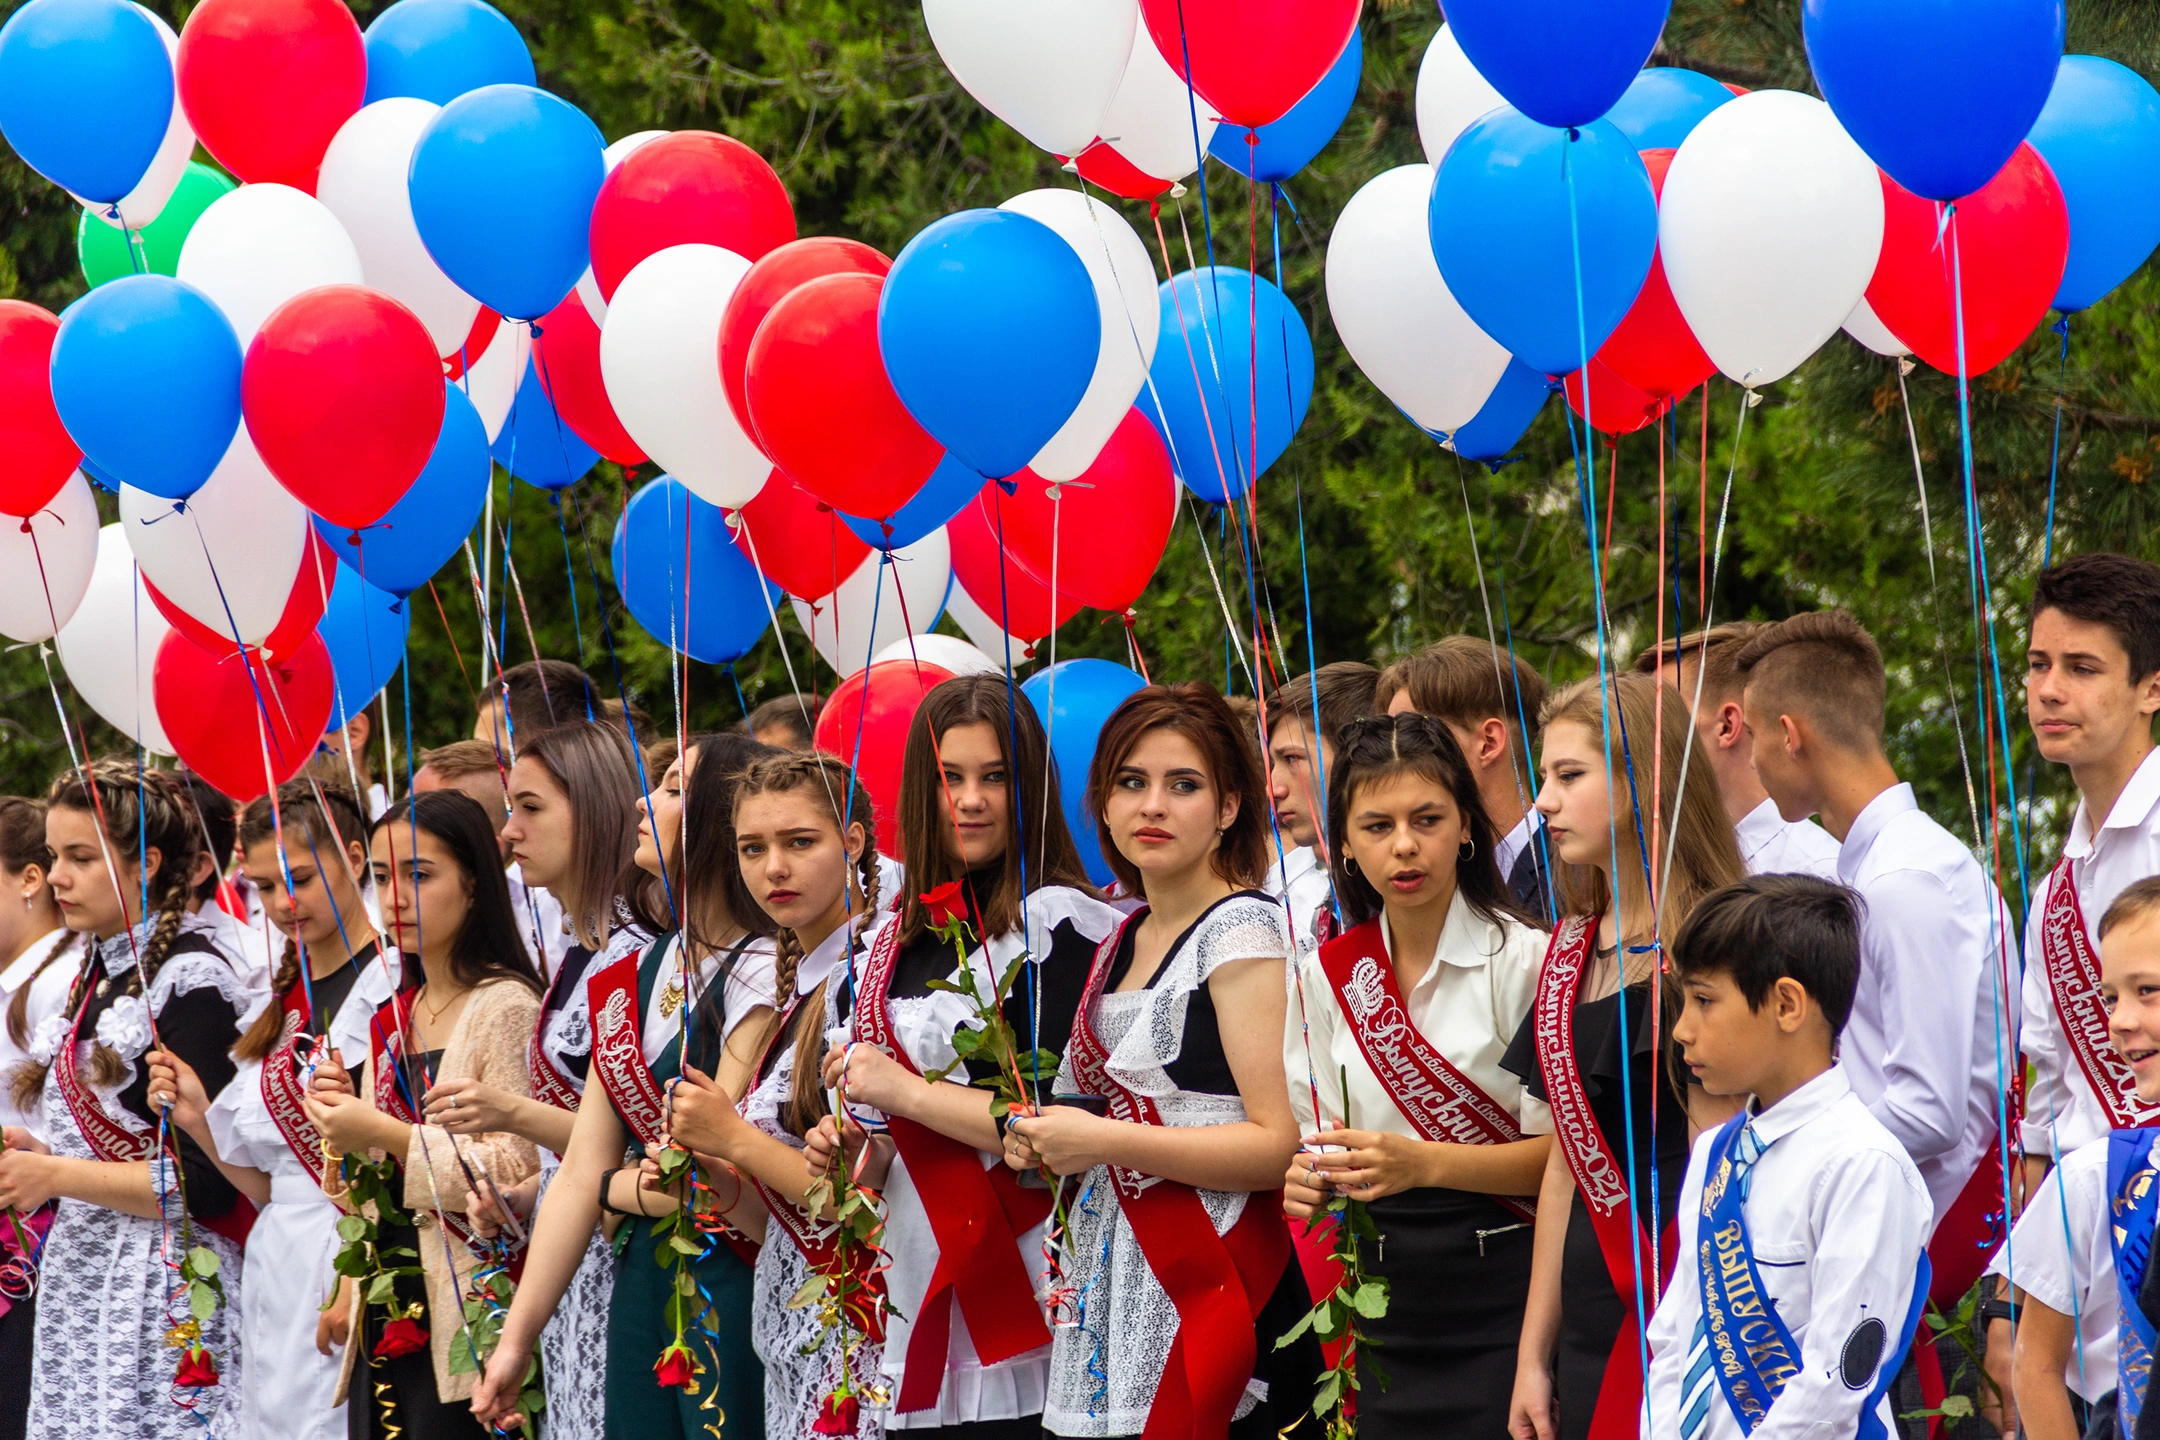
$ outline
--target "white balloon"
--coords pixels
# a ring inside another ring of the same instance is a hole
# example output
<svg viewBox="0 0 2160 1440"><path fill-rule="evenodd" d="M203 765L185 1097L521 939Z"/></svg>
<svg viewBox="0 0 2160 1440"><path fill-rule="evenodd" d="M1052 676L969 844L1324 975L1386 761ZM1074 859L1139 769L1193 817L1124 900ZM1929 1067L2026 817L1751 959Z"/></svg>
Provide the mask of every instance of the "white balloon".
<svg viewBox="0 0 2160 1440"><path fill-rule="evenodd" d="M911 625L927 632L943 612L952 583L949 543L942 527L912 545L894 550L892 566L882 564L878 552L866 556L834 593L814 603L790 597L798 622L826 663L842 680L861 671L872 656L907 638Z"/></svg>
<svg viewBox="0 0 2160 1440"><path fill-rule="evenodd" d="M1664 267L1680 310L1711 360L1730 378L1753 389L1785 377L1835 333L1862 299L1880 254L1884 223L1882 191L1876 168L1820 99L1788 90L1759 90L1721 105L1692 131L1671 162L1661 199L1659 236Z"/></svg>
<svg viewBox="0 0 2160 1440"><path fill-rule="evenodd" d="M1138 33L1142 33L1138 0L929 0L924 0L923 15L933 43L952 76L984 107L1037 146L1059 156L1074 156L1101 132L1104 115L1123 78Z"/></svg>
<svg viewBox="0 0 2160 1440"><path fill-rule="evenodd" d="M1895 336L1881 320L1864 295L1846 318L1842 328L1863 346L1880 355L1891 358L1901 358L1910 354L1910 348Z"/></svg>
<svg viewBox="0 0 2160 1440"><path fill-rule="evenodd" d="M603 153L604 173L610 173L626 157L647 142L673 132L654 129L635 132L619 139L606 147ZM581 274L575 289L595 325L604 324L608 304L600 294L596 280L589 266Z"/></svg>
<svg viewBox="0 0 2160 1440"><path fill-rule="evenodd" d="M321 201L297 189L274 183L246 184L222 196L205 209L183 243L176 270L177 278L204 291L224 311L244 353L264 320L284 302L305 291L326 285L366 283L359 253L337 218Z"/></svg>
<svg viewBox="0 0 2160 1440"><path fill-rule="evenodd" d="M688 244L665 248L641 261L622 280L612 298L600 342L600 367L609 399L625 429L652 460L710 503L732 510L753 499L772 471L772 464L743 432L727 402L717 362L719 328L727 304L750 263L734 252L712 245Z"/></svg>
<svg viewBox="0 0 2160 1440"><path fill-rule="evenodd" d="M905 637L872 656L872 664L890 661L915 661L925 665L935 665L957 676L981 674L1002 674L1002 666L969 641L942 634L925 633Z"/></svg>
<svg viewBox="0 0 2160 1440"><path fill-rule="evenodd" d="M290 597L307 550L308 512L262 463L243 423L211 477L183 502L122 485L118 503L126 539L145 577L171 602L218 635L257 645L274 630Z"/></svg>
<svg viewBox="0 0 2160 1440"><path fill-rule="evenodd" d="M1439 270L1429 240L1428 203L1433 183L1432 165L1401 166L1374 177L1355 194L1341 212L1326 248L1326 285L1330 315L1344 345L1366 376L1417 424L1430 431L1451 432L1474 418L1508 366L1509 353L1484 333L1455 300Z"/></svg>
<svg viewBox="0 0 2160 1440"><path fill-rule="evenodd" d="M1181 76L1163 59L1143 25L1135 34L1124 75L1100 124L1101 141L1146 175L1174 183L1192 174L1204 159L1218 121L1209 103L1198 99Z"/></svg>
<svg viewBox="0 0 2160 1440"><path fill-rule="evenodd" d="M400 301L426 325L439 355L454 356L471 331L481 303L461 290L437 265L423 243L413 217L407 180L414 148L440 107L426 100L400 96L371 103L349 117L332 140L321 164L316 196L343 226L359 257L365 284Z"/></svg>
<svg viewBox="0 0 2160 1440"><path fill-rule="evenodd" d="M0 634L20 644L49 640L74 614L90 584L98 549L98 514L90 483L78 470L63 485L58 494L24 524L12 515L0 522Z"/></svg>
<svg viewBox="0 0 2160 1440"><path fill-rule="evenodd" d="M482 420L490 445L498 438L506 423L531 357L531 334L525 323L504 321L499 325L486 350L472 360L466 375L454 383L463 387Z"/></svg>
<svg viewBox="0 0 2160 1440"><path fill-rule="evenodd" d="M955 621L978 650L997 659L998 668L1002 670L1005 656L1009 654L1015 671L1019 671L1029 659L1029 643L1008 635L993 616L969 594L957 577L948 594L945 613Z"/></svg>
<svg viewBox="0 0 2160 1440"><path fill-rule="evenodd" d="M129 192L113 205L100 204L74 197L90 213L113 229L143 230L160 215L185 174L197 139L184 111L176 88L167 130L144 175ZM178 38L163 18L138 3L136 7L158 28L170 60L176 66Z"/></svg>
<svg viewBox="0 0 2160 1440"><path fill-rule="evenodd" d="M89 585L73 617L61 628L54 642L64 670L77 693L102 719L156 754L174 753L156 714L153 681L157 650L171 627L141 584L132 553L117 522L101 532Z"/></svg>
<svg viewBox="0 0 2160 1440"><path fill-rule="evenodd" d="M1421 62L1415 89L1415 114L1420 140L1429 164L1436 169L1457 137L1483 115L1508 103L1466 57L1448 25L1443 23L1435 34Z"/></svg>
<svg viewBox="0 0 2160 1440"><path fill-rule="evenodd" d="M1008 200L999 208L1031 217L1052 229L1072 248L1089 270L1100 309L1101 338L1095 372L1076 410L1031 462L1030 468L1047 481L1075 479L1092 464L1139 394L1154 356L1161 320L1155 275L1145 244L1115 209L1074 189L1031 190Z"/></svg>

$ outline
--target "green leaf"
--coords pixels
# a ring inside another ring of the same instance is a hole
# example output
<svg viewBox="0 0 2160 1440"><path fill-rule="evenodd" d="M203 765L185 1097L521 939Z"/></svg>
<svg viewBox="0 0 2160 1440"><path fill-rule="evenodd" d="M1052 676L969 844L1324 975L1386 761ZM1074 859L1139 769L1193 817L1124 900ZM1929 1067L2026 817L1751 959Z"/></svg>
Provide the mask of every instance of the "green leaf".
<svg viewBox="0 0 2160 1440"><path fill-rule="evenodd" d="M970 990L966 989L950 980L942 978L934 978L926 981L926 988L935 991L965 995L971 994Z"/></svg>
<svg viewBox="0 0 2160 1440"><path fill-rule="evenodd" d="M693 1259L703 1254L703 1247L678 1235L671 1238L668 1243L673 1252Z"/></svg>
<svg viewBox="0 0 2160 1440"><path fill-rule="evenodd" d="M217 1311L218 1298L208 1285L196 1281L188 1286L188 1300L190 1311L198 1322L207 1324Z"/></svg>
<svg viewBox="0 0 2160 1440"><path fill-rule="evenodd" d="M1278 1338L1274 1348L1279 1350L1292 1344L1313 1327L1317 1312L1308 1312L1288 1331Z"/></svg>
<svg viewBox="0 0 2160 1440"><path fill-rule="evenodd" d="M1341 1371L1329 1371L1324 1374L1317 1388L1312 1410L1315 1417L1325 1417L1340 1401L1344 1389Z"/></svg>
<svg viewBox="0 0 2160 1440"><path fill-rule="evenodd" d="M1366 1319L1376 1319L1384 1317L1388 1312L1389 1296L1388 1283L1383 1279L1367 1280L1358 1287L1351 1302L1358 1315Z"/></svg>
<svg viewBox="0 0 2160 1440"><path fill-rule="evenodd" d="M394 1277L386 1272L374 1276L369 1283L366 1294L366 1304L387 1304L394 1298Z"/></svg>
<svg viewBox="0 0 2160 1440"><path fill-rule="evenodd" d="M456 1336L450 1348L447 1365L448 1374L478 1374L480 1369L473 1356L471 1347L466 1342L464 1336Z"/></svg>
<svg viewBox="0 0 2160 1440"><path fill-rule="evenodd" d="M188 1252L187 1261L194 1275L206 1279L217 1274L220 1267L220 1260L215 1252L206 1247L198 1246Z"/></svg>
<svg viewBox="0 0 2160 1440"><path fill-rule="evenodd" d="M349 1244L360 1242L368 1237L368 1232L372 1228L367 1220L357 1215L342 1215L336 1223L336 1232L341 1240Z"/></svg>

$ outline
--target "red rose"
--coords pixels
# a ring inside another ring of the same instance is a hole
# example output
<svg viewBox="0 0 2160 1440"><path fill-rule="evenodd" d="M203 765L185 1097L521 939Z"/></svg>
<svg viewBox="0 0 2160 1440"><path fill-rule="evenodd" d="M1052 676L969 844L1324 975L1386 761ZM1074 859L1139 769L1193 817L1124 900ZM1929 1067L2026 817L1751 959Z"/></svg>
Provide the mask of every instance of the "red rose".
<svg viewBox="0 0 2160 1440"><path fill-rule="evenodd" d="M194 1346L182 1351L174 1382L176 1386L202 1388L219 1385L220 1377L213 1355L205 1348Z"/></svg>
<svg viewBox="0 0 2160 1440"><path fill-rule="evenodd" d="M962 897L963 881L953 879L921 895L919 899L926 908L930 927L938 930L955 920L965 921L967 917L966 903Z"/></svg>
<svg viewBox="0 0 2160 1440"><path fill-rule="evenodd" d="M374 1357L383 1360L394 1359L423 1349L429 1342L429 1332L414 1318L395 1318L386 1323L373 1350Z"/></svg>
<svg viewBox="0 0 2160 1440"><path fill-rule="evenodd" d="M657 1383L664 1388L680 1388L688 1390L694 1387L696 1375L694 1359L683 1345L677 1343L664 1350L654 1368Z"/></svg>
<svg viewBox="0 0 2160 1440"><path fill-rule="evenodd" d="M825 1397L820 1413L811 1428L814 1433L832 1436L851 1436L856 1433L859 1421L859 1403L856 1395L834 1392Z"/></svg>

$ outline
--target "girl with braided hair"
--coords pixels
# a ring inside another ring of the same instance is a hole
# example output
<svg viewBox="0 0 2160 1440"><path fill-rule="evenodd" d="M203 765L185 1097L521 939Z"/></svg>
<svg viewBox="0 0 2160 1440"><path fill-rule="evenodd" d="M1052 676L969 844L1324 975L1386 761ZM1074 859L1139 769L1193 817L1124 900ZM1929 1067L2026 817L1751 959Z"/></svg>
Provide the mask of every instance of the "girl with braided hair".
<svg viewBox="0 0 2160 1440"><path fill-rule="evenodd" d="M184 1440L221 1425L242 1374L238 1327L240 1242L253 1210L192 1136L170 1131L160 1154L160 1115L148 1092L153 1040L188 1063L214 1098L236 1073L229 1053L252 999L211 923L186 910L200 841L188 799L173 776L116 757L63 773L48 793L46 823L53 889L65 924L90 940L89 953L60 1013L45 1019L30 1037L30 1058L14 1075L16 1100L39 1098L45 1140L0 1150L0 1207L26 1213L55 1198L60 1202L43 1250L27 1434L37 1440L106 1433ZM185 1352L168 1345L168 1329L197 1322L170 1302L176 1280L164 1257L168 1232L177 1241L187 1218L192 1242L216 1255L229 1304L199 1323L196 1341L224 1373L215 1387L177 1387L176 1368Z"/></svg>

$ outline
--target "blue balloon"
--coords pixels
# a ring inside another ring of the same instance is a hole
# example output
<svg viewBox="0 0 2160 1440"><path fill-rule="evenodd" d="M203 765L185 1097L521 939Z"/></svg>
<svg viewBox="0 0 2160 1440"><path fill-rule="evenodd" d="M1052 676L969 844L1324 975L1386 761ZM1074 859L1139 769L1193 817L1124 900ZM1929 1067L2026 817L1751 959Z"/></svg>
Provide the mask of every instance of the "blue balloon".
<svg viewBox="0 0 2160 1440"><path fill-rule="evenodd" d="M2027 135L2049 98L2065 42L2064 0L1804 0L1802 31L1819 90L1853 140L1891 177L1922 198L1953 201L1982 188L2000 170Z"/></svg>
<svg viewBox="0 0 2160 1440"><path fill-rule="evenodd" d="M473 90L496 84L535 85L536 73L530 52L513 23L485 0L398 0L369 23L364 35L368 80L363 105L387 98L412 97L443 105Z"/></svg>
<svg viewBox="0 0 2160 1440"><path fill-rule="evenodd" d="M1432 249L1448 288L1482 330L1541 374L1562 375L1582 367L1624 318L1649 272L1658 239L1658 206L1647 171L1634 145L1612 124L1599 121L1572 132L1546 127L1507 107L1477 120L1453 145L1437 171L1428 214Z"/></svg>
<svg viewBox="0 0 2160 1440"><path fill-rule="evenodd" d="M543 490L556 491L575 483L594 468L602 457L561 420L539 375L536 360L531 360L514 398L509 416L489 451L496 462L525 482Z"/></svg>
<svg viewBox="0 0 2160 1440"><path fill-rule="evenodd" d="M354 569L341 561L338 565L335 584L316 629L329 654L334 676L332 727L343 727L351 715L363 711L393 676L404 654L409 631L409 608L403 599L364 581Z"/></svg>
<svg viewBox="0 0 2160 1440"><path fill-rule="evenodd" d="M240 422L241 351L233 329L218 306L194 287L167 276L148 274L122 277L93 289L64 311L51 358L52 395L66 430L107 476L168 499L184 498L206 482L232 442Z"/></svg>
<svg viewBox="0 0 2160 1440"><path fill-rule="evenodd" d="M943 217L915 235L893 264L880 297L878 329L881 355L894 389L915 420L965 465L985 476L1003 478L1021 471L1072 415L1093 376L1101 345L1101 315L1092 280L1079 256L1055 231L1031 218L1004 210L972 209Z"/></svg>
<svg viewBox="0 0 2160 1440"><path fill-rule="evenodd" d="M419 590L455 554L480 517L492 475L484 424L461 388L448 385L442 428L427 466L391 510L360 533L360 545L352 544L353 531L315 517L315 530L374 587L400 597Z"/></svg>
<svg viewBox="0 0 2160 1440"><path fill-rule="evenodd" d="M1450 434L1429 430L1434 438L1448 443L1457 455L1490 465L1505 458L1540 413L1553 386L1547 378L1511 356L1508 367L1474 418Z"/></svg>
<svg viewBox="0 0 2160 1440"><path fill-rule="evenodd" d="M1287 448L1309 407L1314 381L1314 351L1302 315L1271 282L1235 268L1216 266L1179 274L1159 287L1160 335L1150 373L1151 382L1135 403L1163 437L1181 481L1198 497L1217 504L1242 495L1254 473L1265 473ZM1259 396L1258 466L1251 464L1254 388ZM1255 286L1258 291L1257 382L1255 376L1252 322Z"/></svg>
<svg viewBox="0 0 2160 1440"><path fill-rule="evenodd" d="M1361 31L1353 27L1348 44L1324 77L1283 116L1253 131L1257 142L1248 146L1246 129L1233 125L1217 126L1209 146L1209 154L1238 173L1260 181L1281 181L1296 174L1325 148L1340 128L1356 98L1363 68Z"/></svg>
<svg viewBox="0 0 2160 1440"><path fill-rule="evenodd" d="M1032 676L1020 687L1047 727L1060 779L1062 808L1084 866L1095 885L1106 886L1115 878L1102 854L1096 825L1086 806L1087 777L1102 726L1115 708L1148 682L1126 666L1094 657L1062 661Z"/></svg>
<svg viewBox="0 0 2160 1440"><path fill-rule="evenodd" d="M840 513L840 518L855 534L875 549L896 550L913 544L945 524L980 491L986 480L948 453L919 491L890 518L891 534L879 520Z"/></svg>
<svg viewBox="0 0 2160 1440"><path fill-rule="evenodd" d="M1699 122L1714 110L1736 97L1723 83L1698 72L1673 66L1643 69L1604 118L1622 132L1638 150L1677 149Z"/></svg>
<svg viewBox="0 0 2160 1440"><path fill-rule="evenodd" d="M2063 59L2047 104L2028 137L2056 175L2070 216L2070 241L2067 267L2053 304L2067 314L2088 308L2137 270L2160 242L2160 93L2137 73L2113 61L2096 56L2070 55Z"/></svg>
<svg viewBox="0 0 2160 1440"><path fill-rule="evenodd" d="M86 456L78 464L78 469L97 486L109 492L117 494L119 487L119 483L103 472Z"/></svg>
<svg viewBox="0 0 2160 1440"><path fill-rule="evenodd" d="M1583 126L1606 115L1622 97L1655 48L1670 7L1670 0L1447 0L1444 17L1468 60L1512 106L1540 123L1552 127Z"/></svg>
<svg viewBox="0 0 2160 1440"><path fill-rule="evenodd" d="M140 182L164 140L176 99L174 70L162 36L145 10L124 0L31 0L0 26L0 134L32 170L86 200L108 205L123 198Z"/></svg>
<svg viewBox="0 0 2160 1440"><path fill-rule="evenodd" d="M493 84L469 92L450 102L433 118L415 148L409 172L409 191L415 224L430 255L455 284L507 319L539 320L569 293L588 264L588 230L593 204L605 175L601 133L582 112L556 96L528 85Z"/></svg>
<svg viewBox="0 0 2160 1440"><path fill-rule="evenodd" d="M671 476L661 475L644 485L631 498L616 526L611 555L617 589L635 621L658 641L707 664L727 664L748 652L768 630L772 605L783 593L764 579L732 542L723 510L698 497Z"/></svg>

